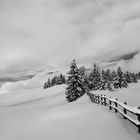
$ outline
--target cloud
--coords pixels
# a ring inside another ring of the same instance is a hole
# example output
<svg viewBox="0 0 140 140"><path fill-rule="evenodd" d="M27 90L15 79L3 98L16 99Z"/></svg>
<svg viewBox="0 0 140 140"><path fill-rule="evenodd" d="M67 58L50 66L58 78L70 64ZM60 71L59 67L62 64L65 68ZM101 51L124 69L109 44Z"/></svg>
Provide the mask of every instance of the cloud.
<svg viewBox="0 0 140 140"><path fill-rule="evenodd" d="M17 71L15 72L27 71L38 68L43 65L57 65L55 66L65 65L71 61L74 58L78 59L81 63L84 62L88 63L95 60L103 61L114 58L118 55L128 53L134 51L140 50L140 43L139 39L140 33L140 10L139 8L140 4L140 0L99 0L50 0L19 0L0 0L0 47L0 74L9 73L12 71Z"/></svg>
<svg viewBox="0 0 140 140"><path fill-rule="evenodd" d="M140 67L139 63L140 59L140 53L138 53L134 58L134 59L129 62L126 66L126 69L132 72L140 72Z"/></svg>

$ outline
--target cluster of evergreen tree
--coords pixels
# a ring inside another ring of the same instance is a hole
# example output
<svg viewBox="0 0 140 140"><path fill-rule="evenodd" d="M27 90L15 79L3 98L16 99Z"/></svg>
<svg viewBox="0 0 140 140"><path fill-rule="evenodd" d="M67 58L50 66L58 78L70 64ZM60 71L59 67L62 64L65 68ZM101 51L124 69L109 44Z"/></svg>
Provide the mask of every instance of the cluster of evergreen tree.
<svg viewBox="0 0 140 140"><path fill-rule="evenodd" d="M129 83L137 83L140 79L140 72L136 74L126 71L128 72L123 72L120 66L117 70L110 71L112 70L109 69L105 70L101 69L95 62L92 71L88 74L86 71L85 67L80 67L79 69L76 63L76 60L73 60L73 62L71 64L69 72L66 74L68 74L67 81L65 75L63 75L61 74L50 79L49 77L48 81L44 83L44 89L51 87L55 85L65 84L66 82L67 87L65 92L67 101L70 102L77 100L80 97L84 95L87 91L94 90L111 90L111 91L116 88L127 88Z"/></svg>
<svg viewBox="0 0 140 140"><path fill-rule="evenodd" d="M127 88L129 83L137 83L140 78L140 73L137 74L133 73L126 71L128 72L123 72L121 68L122 67L118 67L118 69L113 71L109 70L111 69L104 70L100 70L100 68L96 65L98 64L94 64L94 67L92 71L89 75L88 81L89 80L88 88L91 90L104 90L108 89L109 90L113 90L113 88Z"/></svg>
<svg viewBox="0 0 140 140"><path fill-rule="evenodd" d="M71 64L70 70L68 73L68 78L66 84L67 84L66 93L65 92L67 101L71 102L74 101L86 93L87 91L92 90L112 90L116 88L127 88L129 83L137 83L140 78L140 73L135 74L135 73L128 72L128 71L124 73L120 67L119 66L117 70L112 71L109 69L105 70L101 70L99 66L95 63L93 67L92 72L89 74L86 73L86 69L83 67L78 68L75 60L73 60L73 62Z"/></svg>
<svg viewBox="0 0 140 140"><path fill-rule="evenodd" d="M59 85L64 84L66 83L66 79L65 75L61 74L57 76L55 76L52 78L48 78L48 80L49 81L45 82L44 87L44 89L51 87L55 85Z"/></svg>

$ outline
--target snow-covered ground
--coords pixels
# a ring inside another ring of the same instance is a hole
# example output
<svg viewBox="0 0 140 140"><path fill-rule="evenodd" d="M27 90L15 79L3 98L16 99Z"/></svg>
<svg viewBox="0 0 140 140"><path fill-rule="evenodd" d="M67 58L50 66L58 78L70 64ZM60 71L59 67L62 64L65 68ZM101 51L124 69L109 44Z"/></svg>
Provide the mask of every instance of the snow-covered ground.
<svg viewBox="0 0 140 140"><path fill-rule="evenodd" d="M140 81L139 83L135 83L129 84L129 87L127 88L123 88L120 90L121 89L117 90L116 90L112 92L105 90L107 91L98 91L94 92L94 90L92 93L100 94L104 95L108 95L106 96L111 97L115 99L117 98L120 102L127 102L128 105L137 107L140 106Z"/></svg>
<svg viewBox="0 0 140 140"><path fill-rule="evenodd" d="M67 103L65 99L65 85L60 85L62 86L57 86L44 90L41 88L35 88L23 90L12 94L6 94L0 95L0 140L119 140L140 140L140 134L137 133L137 128L130 123L126 120L124 121L122 116L113 112L108 110L108 108L103 106L91 103L87 95L85 95L81 98L75 102L71 103ZM138 99L135 95L136 93L138 97L139 84L137 84L133 89L133 86L129 88L129 93L125 90L118 91L111 94L117 95L123 100L127 100L131 97L130 101L136 100L137 104L130 103L137 106Z"/></svg>

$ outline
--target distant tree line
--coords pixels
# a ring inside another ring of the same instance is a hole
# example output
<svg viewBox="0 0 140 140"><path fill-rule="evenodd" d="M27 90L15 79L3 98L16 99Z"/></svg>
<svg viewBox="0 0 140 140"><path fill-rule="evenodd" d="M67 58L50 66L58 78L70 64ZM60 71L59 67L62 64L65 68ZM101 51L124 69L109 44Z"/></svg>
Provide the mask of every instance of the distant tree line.
<svg viewBox="0 0 140 140"><path fill-rule="evenodd" d="M66 79L65 75L61 74L57 76L55 76L52 78L48 78L47 82L45 82L44 87L44 89L57 85L65 84L66 83Z"/></svg>
<svg viewBox="0 0 140 140"><path fill-rule="evenodd" d="M66 94L66 98L68 102L71 102L76 100L83 95L88 91L95 90L108 90L112 91L115 89L127 88L129 83L137 83L140 79L140 72L135 74L127 71L125 72L123 72L121 67L118 67L117 70L113 70L107 69L106 70L102 69L95 63L94 62L93 68L90 73L87 73L86 69L83 65L83 67L78 67L75 59L71 64L69 72L66 74L68 75L66 79L65 75L61 74L52 78L49 78L47 82L45 82L44 87L44 89L57 85L66 84L67 86L65 94Z"/></svg>
<svg viewBox="0 0 140 140"><path fill-rule="evenodd" d="M92 71L88 74L86 73L86 69L83 67L78 68L75 60L73 60L72 64L71 62L70 70L68 73L68 78L66 84L67 84L66 93L65 92L67 101L71 102L76 100L83 95L88 91L93 90L108 90L113 91L113 89L123 88L127 88L129 83L137 83L140 78L140 72L136 74L135 73L127 72L123 72L120 66L119 68L118 66L117 70L112 70L112 71L109 69L105 70L101 70L99 66L95 63L94 64Z"/></svg>

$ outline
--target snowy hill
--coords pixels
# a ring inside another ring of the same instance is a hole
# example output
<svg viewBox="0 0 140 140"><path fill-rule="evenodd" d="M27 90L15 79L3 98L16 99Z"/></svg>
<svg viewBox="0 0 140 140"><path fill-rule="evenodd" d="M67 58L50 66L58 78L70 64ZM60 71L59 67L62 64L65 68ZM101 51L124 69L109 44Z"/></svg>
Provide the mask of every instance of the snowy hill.
<svg viewBox="0 0 140 140"><path fill-rule="evenodd" d="M69 103L66 100L65 91L66 85L61 85L52 87L44 90L43 85L47 80L47 79L55 76L61 73L66 74L68 70L64 69L53 69L51 68L38 72L32 79L20 81L12 83L13 82L5 83L2 87L0 93L0 140L64 140L93 140L91 139L99 140L106 139L116 140L120 139L125 140L139 140L140 136L137 132L137 128L127 121L124 121L122 116L111 111L106 107L91 103L90 98L86 95L83 96L75 102ZM105 91L92 91L96 94L105 94L110 97L117 98L122 102L126 101L129 105L134 106L139 106L140 96L139 92L140 90L140 83L135 84L130 84L129 88L121 90L117 90L113 92Z"/></svg>
<svg viewBox="0 0 140 140"><path fill-rule="evenodd" d="M27 89L43 88L44 83L49 79L47 78L51 78L60 74L61 74L61 73L66 75L67 71L67 69L58 69L53 67L53 68L51 67L49 67L46 69L36 73L31 79L26 80L22 80L15 82L7 82L4 84L2 86L0 90L0 94L16 93L20 92L21 90L23 91Z"/></svg>
<svg viewBox="0 0 140 140"><path fill-rule="evenodd" d="M40 88L33 89L29 89L24 91L25 92L21 91L17 94L9 94L1 95L0 98L0 139L3 140L64 140L91 140L93 139L98 140L107 139L116 140L120 139L125 140L139 140L140 136L137 132L137 128L128 122L123 120L122 116L117 115L109 110L103 106L100 106L96 104L91 103L87 95L85 95L81 98L75 102L71 103L67 103L65 99L65 84L60 86L55 86L51 88L44 90ZM130 89L127 89L127 93L130 90L134 95L135 90L131 86ZM135 87L140 90L139 84L135 85ZM126 95L132 94L130 92ZM134 99L137 96L133 96Z"/></svg>

